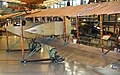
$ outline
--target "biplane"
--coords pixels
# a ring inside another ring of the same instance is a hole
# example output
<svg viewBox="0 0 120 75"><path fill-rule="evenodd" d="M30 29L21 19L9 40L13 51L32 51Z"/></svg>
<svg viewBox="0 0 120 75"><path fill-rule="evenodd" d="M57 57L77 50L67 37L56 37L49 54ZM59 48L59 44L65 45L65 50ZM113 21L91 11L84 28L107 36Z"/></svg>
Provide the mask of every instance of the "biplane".
<svg viewBox="0 0 120 75"><path fill-rule="evenodd" d="M23 38L27 38L26 39L30 38L32 39L30 43L28 45L29 50L31 51L29 55L24 58L23 58L22 62L37 61L43 61L50 60L60 62L64 61L64 58L57 55L56 49L60 48L62 50L67 49L80 50L80 49L73 47L77 45L73 44L71 45L74 45L70 47L66 46L67 44L68 46L69 42L68 38L69 39L68 35L70 35L71 31L68 29L70 29L69 24L70 26L70 23L68 19L67 17L75 17L76 21L75 20L76 34L77 42L79 45L80 41L79 31L78 24L79 20L78 19L79 16L94 15L92 14L100 15L100 22L99 20L100 28L99 32L100 30L101 49L102 47L101 53L102 55L106 55L108 52L112 52L109 50L105 50L104 47L103 31L102 22L102 15L105 14L115 14L119 12L119 7L118 10L112 8L109 10L114 10L112 11L106 10L109 12L103 12L103 8L104 10L106 9L114 6L114 8L118 7L120 3L120 1L116 1L118 2L110 2L91 4L84 5L78 6L72 6L60 8L50 9L46 9L40 12L34 13L35 14L30 14L24 17L24 18L28 18L33 17L33 21L35 24L35 17L40 19L40 24L36 25L28 25L22 26L21 20L20 22L20 26L8 26L6 30L17 35L21 37L22 47L22 52L24 52L24 47ZM28 60L29 56L30 57L37 52L41 50L41 48L46 47L46 45L49 45L49 47L47 47L50 58L46 59L34 60ZM118 38L117 36L116 44L118 47ZM118 35L118 30L116 30L116 35ZM116 23L116 27L118 27L117 22ZM98 10L99 9L97 8L101 8L101 10ZM99 11L98 12L94 12L97 10ZM63 19L61 20L61 22L59 18ZM76 46L80 48L78 45ZM62 42L61 40L62 37ZM68 22L66 21L68 20ZM92 53L91 55L93 55ZM22 21L22 18L21 19ZM42 22L43 21L45 22ZM40 38L37 38L38 37ZM55 44L52 44L53 43ZM24 56L24 53L23 54ZM87 57L87 54L86 55Z"/></svg>
<svg viewBox="0 0 120 75"><path fill-rule="evenodd" d="M23 36L26 40L28 39L32 39L28 45L28 47L31 52L30 55L27 56L32 56L31 54L35 54L34 53L39 51L39 49L40 51L42 47L45 47L45 42L54 41L57 35L58 36L59 36L63 34L63 30L61 29L63 29L62 22L49 22L51 23L47 23L39 25L34 26L34 25L23 26ZM50 47L49 49L48 47L48 52L50 56L50 57L49 61L50 59L52 60L59 61L57 62L61 62L65 59L61 58L58 59L59 56L58 56L55 48ZM8 31L18 36L22 35L19 33L21 33L20 30L20 26L9 26L7 27L7 31ZM27 57L22 61L27 62L29 61L25 59L29 58ZM35 41L40 39L37 39L37 36L41 38L40 41ZM39 61L46 60L47 60L47 59L43 59ZM35 60L33 61L37 61L39 60Z"/></svg>

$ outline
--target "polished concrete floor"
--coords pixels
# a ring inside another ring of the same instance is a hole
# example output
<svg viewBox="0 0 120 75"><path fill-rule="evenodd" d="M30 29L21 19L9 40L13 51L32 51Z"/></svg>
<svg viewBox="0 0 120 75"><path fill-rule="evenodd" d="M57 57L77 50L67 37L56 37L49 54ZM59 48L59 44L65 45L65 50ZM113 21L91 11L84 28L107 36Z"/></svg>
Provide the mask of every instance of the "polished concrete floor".
<svg viewBox="0 0 120 75"><path fill-rule="evenodd" d="M88 65L81 64L80 62L77 62L66 60L62 63L58 63L44 62L31 62L25 63L25 64L20 62L20 60L18 60L8 61L11 60L13 58L19 59L20 57L17 55L20 53L14 53L14 55L11 53L9 53L3 52L1 50L0 54L3 54L1 55L0 56L0 58L5 58L10 60L8 60L0 61L0 75L120 75L120 71L119 69L115 70L110 68L110 65L109 65L105 67L100 67L102 66L96 67L95 67Z"/></svg>
<svg viewBox="0 0 120 75"><path fill-rule="evenodd" d="M82 62L80 61L74 61L73 59L73 61L65 57L67 59L62 63L53 63L49 61L47 62L31 62L25 63L25 64L20 62L22 57L21 52L17 51L13 52L6 52L6 46L4 40L5 42L5 37L3 36L4 37L0 37L0 75L120 75L120 67L119 67L116 69L114 69L110 68L111 64L107 64L107 65L103 67L104 66L95 66L87 64L80 63ZM47 51L37 52L33 57L29 58L32 59L38 59L42 57L43 58L47 58L48 56L48 55ZM13 44L15 40L14 37L15 38L17 37L13 36L14 38L10 38L8 38L13 40L9 40L11 44ZM16 49L20 47L21 47L19 43L14 48ZM26 55L30 52L26 51L25 54ZM67 54L64 52L60 53L63 54ZM73 54L72 54L72 55L76 56ZM119 61L118 63L120 63Z"/></svg>

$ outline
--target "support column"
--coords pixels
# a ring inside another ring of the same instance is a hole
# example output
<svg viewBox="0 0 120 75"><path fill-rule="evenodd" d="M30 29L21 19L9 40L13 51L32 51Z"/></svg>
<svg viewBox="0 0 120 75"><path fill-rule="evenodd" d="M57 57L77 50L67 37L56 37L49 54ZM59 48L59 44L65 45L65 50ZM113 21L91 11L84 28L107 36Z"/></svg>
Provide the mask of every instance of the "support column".
<svg viewBox="0 0 120 75"><path fill-rule="evenodd" d="M64 29L63 30L64 42L66 43L67 42L66 39L66 26L65 19L65 15L63 18L63 22L64 28L63 26Z"/></svg>
<svg viewBox="0 0 120 75"><path fill-rule="evenodd" d="M102 53L104 53L104 46L103 33L103 23L102 25L103 19L103 15L100 15L100 31L101 41L102 49Z"/></svg>
<svg viewBox="0 0 120 75"><path fill-rule="evenodd" d="M77 42L80 43L79 33L78 22L78 16L76 16L76 32L77 38Z"/></svg>
<svg viewBox="0 0 120 75"><path fill-rule="evenodd" d="M108 15L108 21L110 21L110 15ZM109 28L110 28L108 25L108 30L109 32Z"/></svg>
<svg viewBox="0 0 120 75"><path fill-rule="evenodd" d="M6 38L7 50L5 51L9 51L9 42L8 39L9 41L8 37L9 37L7 29L6 30ZM6 26L8 26L8 20L6 23Z"/></svg>
<svg viewBox="0 0 120 75"><path fill-rule="evenodd" d="M70 0L67 0L67 6L70 6Z"/></svg>
<svg viewBox="0 0 120 75"><path fill-rule="evenodd" d="M119 35L119 30L118 32L119 28L118 23L117 22L118 18L117 14L115 14L115 18L116 28L116 47L118 51L118 47L119 41L118 39Z"/></svg>
<svg viewBox="0 0 120 75"><path fill-rule="evenodd" d="M46 15L45 20L46 24L48 22L47 17Z"/></svg>
<svg viewBox="0 0 120 75"><path fill-rule="evenodd" d="M40 17L40 23L42 23L42 17Z"/></svg>
<svg viewBox="0 0 120 75"><path fill-rule="evenodd" d="M20 25L21 35L21 41L22 53L22 59L24 59L24 43L23 32L22 19L21 17L20 21Z"/></svg>
<svg viewBox="0 0 120 75"><path fill-rule="evenodd" d="M35 17L33 17L33 23L35 23Z"/></svg>
<svg viewBox="0 0 120 75"><path fill-rule="evenodd" d="M54 21L54 17L52 15L52 21Z"/></svg>

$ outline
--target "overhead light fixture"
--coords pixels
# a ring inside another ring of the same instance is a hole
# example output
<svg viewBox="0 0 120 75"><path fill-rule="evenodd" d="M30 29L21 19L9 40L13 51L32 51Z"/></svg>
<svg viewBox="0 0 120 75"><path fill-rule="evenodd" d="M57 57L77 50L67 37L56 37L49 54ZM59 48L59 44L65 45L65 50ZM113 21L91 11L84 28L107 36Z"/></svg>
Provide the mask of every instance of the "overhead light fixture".
<svg viewBox="0 0 120 75"><path fill-rule="evenodd" d="M9 2L20 3L22 1L18 0L4 0L5 2Z"/></svg>
<svg viewBox="0 0 120 75"><path fill-rule="evenodd" d="M20 4L28 4L25 2L20 2Z"/></svg>
<svg viewBox="0 0 120 75"><path fill-rule="evenodd" d="M8 2L3 2L3 5L6 5L7 3Z"/></svg>
<svg viewBox="0 0 120 75"><path fill-rule="evenodd" d="M64 0L47 0L45 1L44 1L42 5L45 6L49 6L60 2Z"/></svg>
<svg viewBox="0 0 120 75"><path fill-rule="evenodd" d="M4 1L2 4L4 5L2 6L8 7L8 3Z"/></svg>
<svg viewBox="0 0 120 75"><path fill-rule="evenodd" d="M16 1L16 3L21 3L21 1Z"/></svg>
<svg viewBox="0 0 120 75"><path fill-rule="evenodd" d="M119 16L118 21L120 21L120 17Z"/></svg>

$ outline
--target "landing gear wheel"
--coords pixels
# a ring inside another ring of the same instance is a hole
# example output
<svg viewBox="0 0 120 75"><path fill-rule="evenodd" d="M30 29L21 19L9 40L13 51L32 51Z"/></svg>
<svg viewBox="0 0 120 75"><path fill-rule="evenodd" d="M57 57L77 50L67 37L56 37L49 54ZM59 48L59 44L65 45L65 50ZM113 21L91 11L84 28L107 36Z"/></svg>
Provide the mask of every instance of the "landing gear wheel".
<svg viewBox="0 0 120 75"><path fill-rule="evenodd" d="M55 56L55 61L59 63L64 61L66 59L62 57L61 57L58 55Z"/></svg>
<svg viewBox="0 0 120 75"><path fill-rule="evenodd" d="M20 61L25 64L26 63L28 62L25 60Z"/></svg>
<svg viewBox="0 0 120 75"><path fill-rule="evenodd" d="M30 50L31 51L32 51L37 48L39 52L40 49L41 51L41 44L38 42L32 42L29 44Z"/></svg>
<svg viewBox="0 0 120 75"><path fill-rule="evenodd" d="M52 48L50 51L50 55L49 53L51 59L52 59L53 62L55 62L59 63L64 61L66 59L62 57L61 57L58 55L57 54L56 48Z"/></svg>

